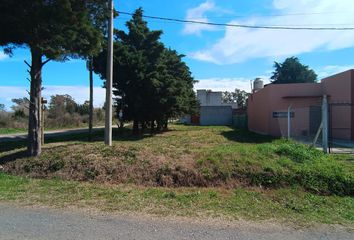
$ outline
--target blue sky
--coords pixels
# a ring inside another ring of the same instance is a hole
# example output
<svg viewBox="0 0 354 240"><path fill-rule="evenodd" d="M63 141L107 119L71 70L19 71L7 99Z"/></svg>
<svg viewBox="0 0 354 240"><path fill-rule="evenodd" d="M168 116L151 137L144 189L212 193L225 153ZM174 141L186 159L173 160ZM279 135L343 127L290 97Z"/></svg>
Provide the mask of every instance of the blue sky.
<svg viewBox="0 0 354 240"><path fill-rule="evenodd" d="M354 67L354 31L300 31L247 29L225 27L214 27L203 25L176 23L165 21L147 19L150 29L163 30L162 43L186 55L185 60L190 67L193 75L199 82L195 88L206 88L216 90L232 90L236 88L250 90L250 80L259 77L269 79L274 61L283 61L286 57L297 56L304 64L308 65L316 71L320 78L349 69ZM344 27L354 26L354 1L350 0L335 1L331 0L227 0L133 0L127 1L115 0L115 6L119 11L132 12L139 7L143 7L146 15L203 21L255 25L331 27L335 26ZM43 69L44 96L48 97L53 94L61 94L66 93L72 95L77 101L82 102L88 98L88 74L84 62L78 59L63 63L50 62ZM17 50L11 59L0 52L0 102L10 106L11 98L26 96L26 91L29 87L27 69L22 60L30 60L29 51L25 47ZM102 82L96 75L95 80L95 106L102 105L104 100L104 91L101 87ZM125 29L124 24L130 17L122 14L115 21L115 28Z"/></svg>

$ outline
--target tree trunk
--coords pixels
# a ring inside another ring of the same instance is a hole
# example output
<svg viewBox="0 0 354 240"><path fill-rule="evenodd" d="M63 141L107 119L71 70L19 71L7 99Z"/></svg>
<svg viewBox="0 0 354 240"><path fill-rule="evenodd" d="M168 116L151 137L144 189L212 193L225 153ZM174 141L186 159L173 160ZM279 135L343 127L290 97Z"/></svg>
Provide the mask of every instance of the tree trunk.
<svg viewBox="0 0 354 240"><path fill-rule="evenodd" d="M144 134L147 127L147 122L146 121L142 121L141 124L141 134Z"/></svg>
<svg viewBox="0 0 354 240"><path fill-rule="evenodd" d="M139 135L139 122L136 120L134 120L133 123L133 135Z"/></svg>
<svg viewBox="0 0 354 240"><path fill-rule="evenodd" d="M157 121L157 131L160 132L162 131L163 125L162 120L160 119L158 120Z"/></svg>
<svg viewBox="0 0 354 240"><path fill-rule="evenodd" d="M35 48L31 48L31 57L32 59L30 72L31 78L30 98L29 109L29 114L28 137L28 152L29 156L39 156L41 153L41 105L42 105L41 101L42 79L42 65L43 67L42 59L42 55L39 49Z"/></svg>
<svg viewBox="0 0 354 240"><path fill-rule="evenodd" d="M167 118L164 122L163 126L163 130L166 131L168 130L168 120Z"/></svg>
<svg viewBox="0 0 354 240"><path fill-rule="evenodd" d="M154 121L151 121L150 132L152 134L154 134L155 130L155 125Z"/></svg>
<svg viewBox="0 0 354 240"><path fill-rule="evenodd" d="M89 141L92 141L92 137L93 119L93 65L93 61L92 57L90 57L89 62L89 76L90 88L89 105Z"/></svg>

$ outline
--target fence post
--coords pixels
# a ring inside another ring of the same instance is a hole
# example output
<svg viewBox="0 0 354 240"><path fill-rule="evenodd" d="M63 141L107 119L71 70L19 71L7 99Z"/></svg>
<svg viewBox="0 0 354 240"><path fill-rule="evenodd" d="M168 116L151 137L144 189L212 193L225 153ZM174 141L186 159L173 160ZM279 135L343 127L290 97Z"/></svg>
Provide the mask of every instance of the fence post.
<svg viewBox="0 0 354 240"><path fill-rule="evenodd" d="M328 104L327 95L323 95L322 106L322 121L323 125L322 132L322 139L323 151L324 153L328 153Z"/></svg>
<svg viewBox="0 0 354 240"><path fill-rule="evenodd" d="M290 140L291 136L291 109L292 105L289 105L287 114L288 126L288 133L287 131L288 135L288 140Z"/></svg>

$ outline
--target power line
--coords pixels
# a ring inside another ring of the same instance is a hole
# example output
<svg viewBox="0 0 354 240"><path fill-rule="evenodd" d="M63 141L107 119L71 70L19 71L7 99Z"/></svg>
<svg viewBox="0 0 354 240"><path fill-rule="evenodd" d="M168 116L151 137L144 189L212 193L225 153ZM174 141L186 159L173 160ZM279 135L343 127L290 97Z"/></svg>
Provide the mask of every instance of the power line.
<svg viewBox="0 0 354 240"><path fill-rule="evenodd" d="M283 25L273 25L271 26L293 27L297 27L316 26L354 26L354 23L306 23L302 24L298 24L294 25L295 24ZM175 22L159 20L155 19L156 20L152 20L149 22L160 23L167 23L176 24L180 24L180 22ZM114 20L118 21L126 21L132 19L129 17L120 17ZM195 24L193 23L185 23L188 24Z"/></svg>
<svg viewBox="0 0 354 240"><path fill-rule="evenodd" d="M189 23L207 25L215 26L234 27L242 28L259 29L280 30L313 30L317 31L319 30L321 31L326 30L330 31L331 30L337 31L354 30L354 27L300 27L278 26L268 26L254 25L238 24L220 23L210 22L191 20L186 20L174 18L161 17L155 16L143 15L144 18L161 20L168 21L183 23ZM120 14L133 16L135 14L126 12L121 11L116 11Z"/></svg>
<svg viewBox="0 0 354 240"><path fill-rule="evenodd" d="M252 16L265 17L279 17L298 16L303 16L320 15L329 15L342 14L340 15L347 14L354 14L354 12L317 12L299 13L293 12L295 13L279 14L260 14L252 13ZM236 18L243 18L250 17L250 15L232 15L229 17ZM221 17L219 18L223 18L225 17Z"/></svg>
<svg viewBox="0 0 354 240"><path fill-rule="evenodd" d="M271 26L276 26L293 27L297 27L314 26L354 26L354 22L352 23L308 23L300 24L278 25L273 25ZM165 23L180 24L177 22L166 21L160 20L158 20L154 19L156 20L152 20L149 22L162 23L160 22ZM120 17L114 20L120 21L124 21L132 19L129 17ZM185 23L188 24L194 24L192 23Z"/></svg>

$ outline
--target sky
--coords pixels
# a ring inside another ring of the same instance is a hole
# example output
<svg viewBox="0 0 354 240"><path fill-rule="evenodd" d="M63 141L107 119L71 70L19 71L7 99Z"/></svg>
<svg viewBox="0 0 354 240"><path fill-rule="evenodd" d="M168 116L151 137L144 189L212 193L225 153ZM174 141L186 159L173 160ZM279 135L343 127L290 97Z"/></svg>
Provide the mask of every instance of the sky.
<svg viewBox="0 0 354 240"><path fill-rule="evenodd" d="M288 57L295 56L299 58L301 62L314 70L318 75L318 79L343 71L354 68L354 31L324 31L251 29L170 22L164 20L146 19L151 30L164 30L161 40L165 45L185 55L184 61L188 64L195 79L199 81L194 89L209 89L217 91L231 91L237 88L250 91L250 81L258 77L262 78L268 83L273 70L274 61L281 62ZM323 27L354 27L354 0L348 0L242 0L132 0L128 1L114 0L115 7L118 11L131 12L142 6L145 15L209 22L268 26ZM88 73L84 61L75 59L64 63L50 62L43 68L43 95L47 98L55 94L69 94L78 102L82 103L88 99ZM27 96L29 86L27 68L23 61L30 61L28 48L24 47L16 50L11 58L7 56L0 50L0 102L5 104L9 108L12 98ZM105 98L105 92L102 86L102 80L95 75L94 84L94 106L102 106ZM126 15L120 15L114 22L116 28L126 30L125 23L130 17Z"/></svg>

